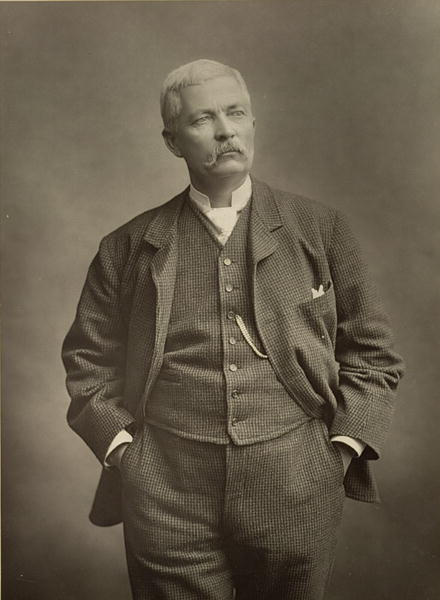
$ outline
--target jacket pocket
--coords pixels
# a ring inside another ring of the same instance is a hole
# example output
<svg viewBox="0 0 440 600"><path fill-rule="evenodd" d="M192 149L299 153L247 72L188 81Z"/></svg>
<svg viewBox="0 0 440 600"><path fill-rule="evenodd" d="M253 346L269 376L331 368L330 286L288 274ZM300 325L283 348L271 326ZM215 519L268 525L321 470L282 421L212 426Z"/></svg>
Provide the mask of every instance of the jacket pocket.
<svg viewBox="0 0 440 600"><path fill-rule="evenodd" d="M330 280L325 286L326 290L323 294L315 298L310 299L304 302L299 305L299 309L304 313L310 315L320 315L333 310L335 307L335 296L334 291L333 284Z"/></svg>

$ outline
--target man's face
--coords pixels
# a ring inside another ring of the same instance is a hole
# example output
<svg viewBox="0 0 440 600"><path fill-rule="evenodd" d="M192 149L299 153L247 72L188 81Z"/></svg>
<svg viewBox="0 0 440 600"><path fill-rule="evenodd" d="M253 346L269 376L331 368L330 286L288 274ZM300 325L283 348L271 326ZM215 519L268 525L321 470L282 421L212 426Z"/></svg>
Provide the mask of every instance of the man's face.
<svg viewBox="0 0 440 600"><path fill-rule="evenodd" d="M176 131L166 137L167 144L173 153L184 158L187 164L193 184L212 182L219 178L243 179L251 169L253 159L255 122L248 97L233 76L222 76L204 82L200 84L186 87L181 92L181 111L177 120Z"/></svg>

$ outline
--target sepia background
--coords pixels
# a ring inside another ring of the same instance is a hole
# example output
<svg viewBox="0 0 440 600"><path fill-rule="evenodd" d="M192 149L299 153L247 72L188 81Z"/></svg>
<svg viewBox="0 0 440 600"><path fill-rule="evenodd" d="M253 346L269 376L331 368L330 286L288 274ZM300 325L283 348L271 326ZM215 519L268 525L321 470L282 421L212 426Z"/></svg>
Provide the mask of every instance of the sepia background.
<svg viewBox="0 0 440 600"><path fill-rule="evenodd" d="M162 140L157 95L166 72L185 62L205 56L238 67L249 85L257 119L255 175L273 185L317 199L345 211L360 240L394 325L398 349L406 359L408 371L401 388L399 406L383 459L375 466L384 502L374 506L347 501L329 600L434 600L440 597L439 365L440 227L440 4L435 0L402 1L390 0L294 0L281 2L227 2L1 3L3 81L2 106L3 336L3 576L5 600L123 600L129 597L121 528L99 529L86 520L100 467L84 443L69 430L65 418L68 403L60 354L61 343L73 318L86 270L102 236L141 211L163 203L187 184L184 163L167 152Z"/></svg>

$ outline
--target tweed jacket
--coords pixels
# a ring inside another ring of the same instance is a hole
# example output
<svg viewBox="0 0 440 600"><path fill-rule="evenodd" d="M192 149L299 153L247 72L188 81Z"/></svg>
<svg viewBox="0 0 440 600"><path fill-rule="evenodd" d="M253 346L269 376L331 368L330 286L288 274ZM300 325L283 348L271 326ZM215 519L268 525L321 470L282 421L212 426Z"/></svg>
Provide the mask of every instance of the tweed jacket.
<svg viewBox="0 0 440 600"><path fill-rule="evenodd" d="M393 349L389 325L354 238L344 217L336 210L314 201L274 189L252 178L253 188L248 238L253 304L257 328L274 371L292 397L310 417L325 421L330 435L346 435L363 440L368 445L361 458L353 460L345 478L346 495L359 500L376 501L378 497L369 461L379 457L392 414L396 387L403 370L402 361ZM82 437L102 463L110 442L120 430L134 421L142 422L149 393L160 370L173 298L177 259L177 219L188 194L188 188L167 203L143 213L104 238L88 272L75 320L63 344L63 359L67 373L67 387L72 400L68 412L68 423ZM120 521L120 477L117 469L103 469L90 518L97 525L110 525ZM322 284L325 293L313 299L312 288L318 290Z"/></svg>

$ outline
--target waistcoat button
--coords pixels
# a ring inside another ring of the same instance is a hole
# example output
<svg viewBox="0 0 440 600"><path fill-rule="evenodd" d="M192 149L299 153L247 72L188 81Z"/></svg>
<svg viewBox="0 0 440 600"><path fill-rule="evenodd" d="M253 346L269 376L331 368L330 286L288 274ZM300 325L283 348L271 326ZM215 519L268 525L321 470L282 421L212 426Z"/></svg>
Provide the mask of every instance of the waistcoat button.
<svg viewBox="0 0 440 600"><path fill-rule="evenodd" d="M232 311L228 311L227 316L228 319L233 320L235 317L235 313Z"/></svg>
<svg viewBox="0 0 440 600"><path fill-rule="evenodd" d="M233 372L236 372L238 370L238 366L236 364L232 363L229 366L229 370Z"/></svg>
<svg viewBox="0 0 440 600"><path fill-rule="evenodd" d="M234 289L232 284L226 284L225 289L228 292L232 292L233 290Z"/></svg>
<svg viewBox="0 0 440 600"><path fill-rule="evenodd" d="M228 258L224 258L223 263L227 266L231 265L232 264L232 260L231 259L227 257Z"/></svg>

